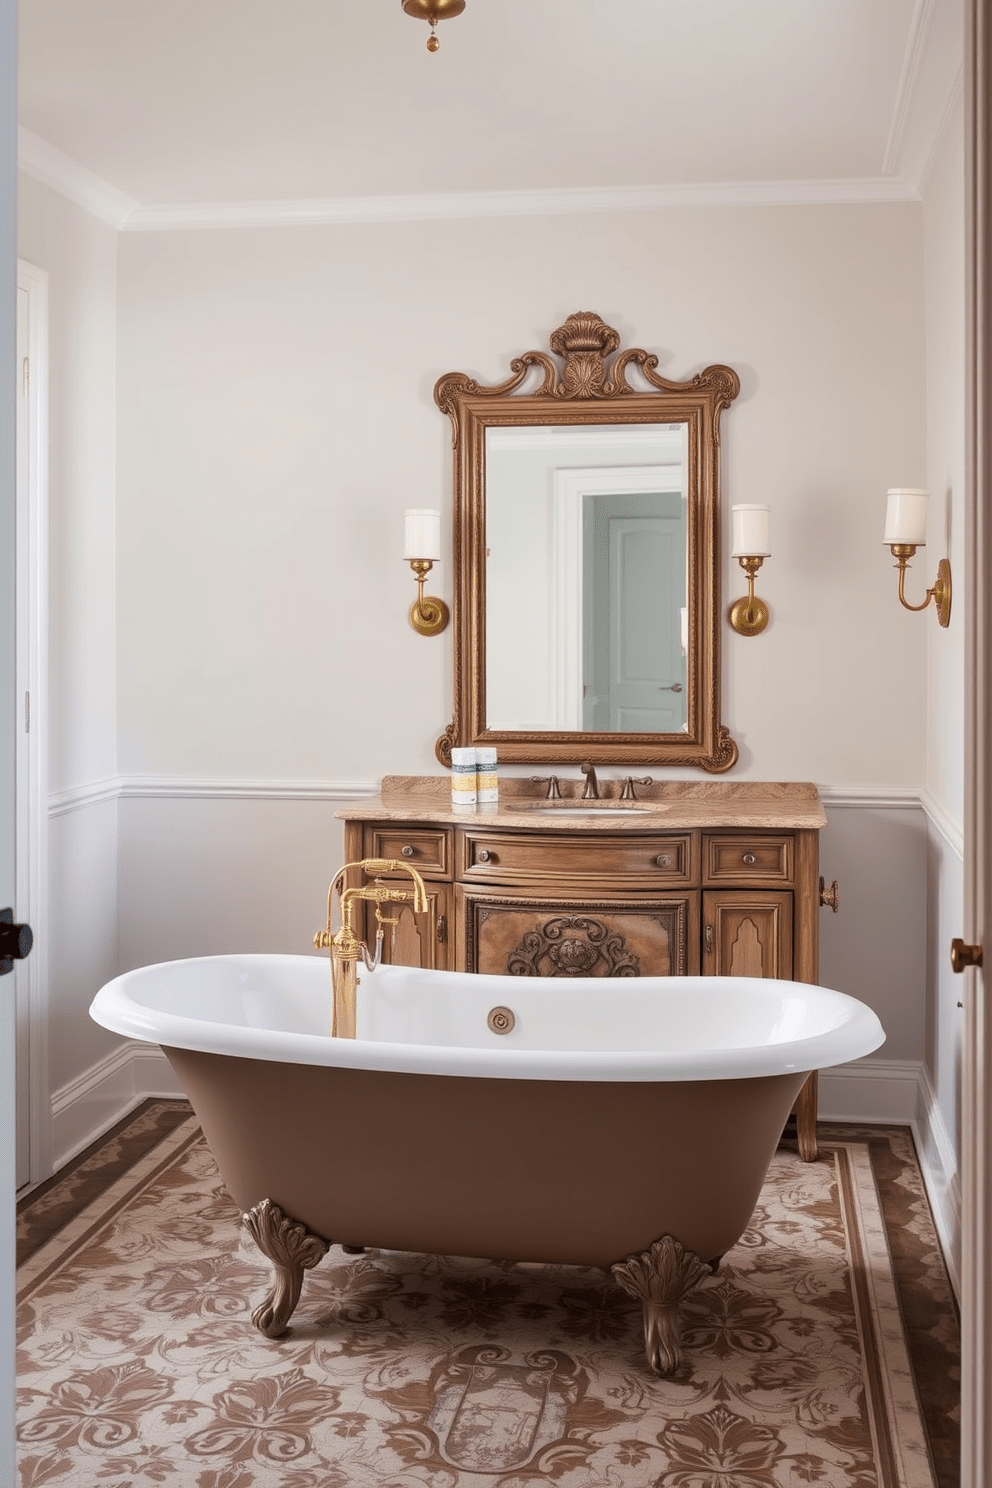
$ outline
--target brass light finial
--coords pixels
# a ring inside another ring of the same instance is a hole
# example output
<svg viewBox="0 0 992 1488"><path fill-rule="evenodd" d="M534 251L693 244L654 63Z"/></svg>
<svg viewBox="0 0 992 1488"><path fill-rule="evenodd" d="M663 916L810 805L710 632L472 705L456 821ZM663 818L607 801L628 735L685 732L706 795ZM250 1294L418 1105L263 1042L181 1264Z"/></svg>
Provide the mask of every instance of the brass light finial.
<svg viewBox="0 0 992 1488"><path fill-rule="evenodd" d="M465 10L465 0L401 0L403 10L406 14L429 22L431 29L426 45L429 52L437 52L440 43L435 31L437 22L455 17Z"/></svg>

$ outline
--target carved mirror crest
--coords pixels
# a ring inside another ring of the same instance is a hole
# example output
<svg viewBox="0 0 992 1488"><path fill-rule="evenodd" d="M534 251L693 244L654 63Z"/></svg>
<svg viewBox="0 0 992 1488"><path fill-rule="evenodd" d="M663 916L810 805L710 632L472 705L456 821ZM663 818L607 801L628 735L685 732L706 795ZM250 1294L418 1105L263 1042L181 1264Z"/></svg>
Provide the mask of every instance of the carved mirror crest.
<svg viewBox="0 0 992 1488"><path fill-rule="evenodd" d="M462 373L445 374L434 386L435 402L452 419L454 464L453 719L435 746L439 761L449 766L451 746L495 745L502 760L535 763L647 763L725 771L735 763L739 750L719 720L719 588L718 555L720 415L739 392L739 378L728 366L713 365L682 383L658 375L658 356L637 348L620 350L620 334L592 311L572 314L549 338L551 354L531 350L512 360L509 379L489 387Z"/></svg>

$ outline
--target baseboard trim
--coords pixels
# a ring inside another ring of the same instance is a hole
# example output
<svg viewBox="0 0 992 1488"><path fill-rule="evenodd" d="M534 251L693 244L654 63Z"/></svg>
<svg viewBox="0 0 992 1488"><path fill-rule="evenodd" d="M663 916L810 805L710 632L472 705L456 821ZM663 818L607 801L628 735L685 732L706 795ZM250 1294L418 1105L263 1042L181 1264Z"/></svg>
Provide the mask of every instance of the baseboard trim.
<svg viewBox="0 0 992 1488"><path fill-rule="evenodd" d="M960 1274L962 1238L962 1207L960 1178L958 1173L954 1143L945 1125L928 1072L921 1066L918 1108L912 1127L922 1174L952 1286L959 1303L961 1299Z"/></svg>
<svg viewBox="0 0 992 1488"><path fill-rule="evenodd" d="M821 1072L819 1080L819 1114L822 1119L863 1124L895 1124L909 1126L912 1132L923 1179L952 1286L959 1297L961 1230L961 1193L954 1146L944 1124L931 1081L923 1063L868 1059Z"/></svg>
<svg viewBox="0 0 992 1488"><path fill-rule="evenodd" d="M165 1056L158 1047L127 1039L81 1075L54 1093L52 1100L52 1138L53 1170L57 1171L106 1131L144 1099L154 1096L183 1098L186 1094Z"/></svg>
<svg viewBox="0 0 992 1488"><path fill-rule="evenodd" d="M819 1078L819 1115L824 1120L870 1124L891 1123L911 1125L918 1112L922 1065L915 1061L904 1062L881 1059L865 1059L858 1062L821 1071Z"/></svg>

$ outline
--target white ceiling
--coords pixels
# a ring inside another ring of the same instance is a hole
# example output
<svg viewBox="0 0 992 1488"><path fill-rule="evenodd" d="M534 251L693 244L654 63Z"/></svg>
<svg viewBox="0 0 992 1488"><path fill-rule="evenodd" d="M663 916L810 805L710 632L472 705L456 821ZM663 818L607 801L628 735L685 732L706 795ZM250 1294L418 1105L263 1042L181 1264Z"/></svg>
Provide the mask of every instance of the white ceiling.
<svg viewBox="0 0 992 1488"><path fill-rule="evenodd" d="M962 77L960 0L468 0L463 16L439 25L440 51L426 52L427 26L404 15L399 0L20 0L20 151L24 167L125 227L160 226L233 214L311 219L560 208L565 203L649 205L678 200L917 198Z"/></svg>

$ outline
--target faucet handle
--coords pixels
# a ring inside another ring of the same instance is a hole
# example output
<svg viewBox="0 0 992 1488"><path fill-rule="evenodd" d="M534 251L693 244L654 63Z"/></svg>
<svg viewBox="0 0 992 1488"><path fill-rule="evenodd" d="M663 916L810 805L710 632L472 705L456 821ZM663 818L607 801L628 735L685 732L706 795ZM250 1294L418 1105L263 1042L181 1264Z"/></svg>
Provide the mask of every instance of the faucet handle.
<svg viewBox="0 0 992 1488"><path fill-rule="evenodd" d="M558 777L552 774L547 777L533 776L531 778L532 783L548 783L547 799L561 799L561 794L560 783Z"/></svg>
<svg viewBox="0 0 992 1488"><path fill-rule="evenodd" d="M634 785L648 785L652 783L652 777L632 777L628 776L625 780L620 795L620 800L636 800L636 795L634 789Z"/></svg>

